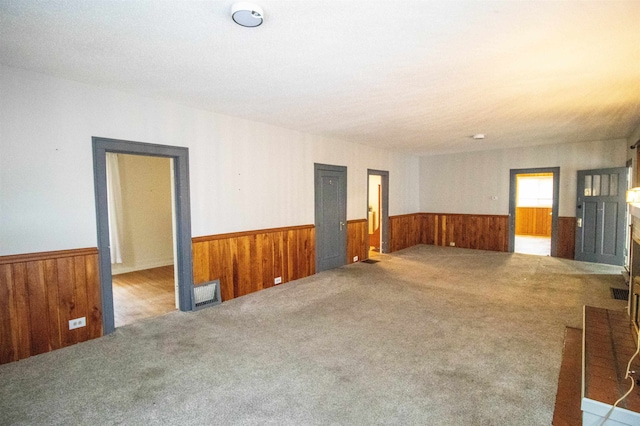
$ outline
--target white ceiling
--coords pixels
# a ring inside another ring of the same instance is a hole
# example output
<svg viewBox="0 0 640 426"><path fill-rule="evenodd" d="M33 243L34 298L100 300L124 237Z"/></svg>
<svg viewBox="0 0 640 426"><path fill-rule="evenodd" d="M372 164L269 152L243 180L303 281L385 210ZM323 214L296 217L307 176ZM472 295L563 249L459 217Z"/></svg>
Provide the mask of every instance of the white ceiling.
<svg viewBox="0 0 640 426"><path fill-rule="evenodd" d="M421 155L499 148L626 138L640 125L640 0L556 1L378 1L335 0L305 1L255 0L265 10L265 24L256 28L241 28L230 19L231 0L210 1L104 0L0 0L0 63L104 87L172 101L191 106L310 133ZM470 139L474 133L486 133L484 142Z"/></svg>

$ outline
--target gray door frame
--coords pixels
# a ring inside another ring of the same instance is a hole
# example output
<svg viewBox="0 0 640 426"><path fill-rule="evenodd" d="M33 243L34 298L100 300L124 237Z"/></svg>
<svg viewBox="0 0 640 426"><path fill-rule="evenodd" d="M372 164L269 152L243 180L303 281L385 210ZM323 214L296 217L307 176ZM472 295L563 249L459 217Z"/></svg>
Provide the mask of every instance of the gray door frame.
<svg viewBox="0 0 640 426"><path fill-rule="evenodd" d="M552 223L551 238L550 256L557 257L558 224L559 200L559 191L560 167L548 167L546 168L537 168L515 169L510 169L510 184L509 207L509 235L508 252L514 253L515 237L516 201L516 197L517 183L516 176L522 174L552 173L553 179Z"/></svg>
<svg viewBox="0 0 640 426"><path fill-rule="evenodd" d="M321 220L323 213L322 208L322 191L320 190L321 184L320 178L323 171L344 173L344 181L342 185L343 202L339 212L341 225L340 246L339 250L343 252L343 263L337 267L347 264L347 215L346 211L347 197L347 167L317 163L314 163L314 184L315 216L315 242L316 272L329 269L324 267L321 263L321 254L319 248L319 243L324 236L325 231L321 224Z"/></svg>
<svg viewBox="0 0 640 426"><path fill-rule="evenodd" d="M98 248L101 292L102 300L103 334L110 334L115 330L109 232L106 169L106 153L116 153L170 158L174 160L174 190L175 198L172 202L175 206L175 228L177 255L179 304L180 311L188 311L192 310L191 293L193 283L192 260L191 229L190 197L188 148L153 144L97 137L92 137L94 170L94 179L97 225Z"/></svg>
<svg viewBox="0 0 640 426"><path fill-rule="evenodd" d="M388 236L389 222L389 172L380 170L368 169L367 172L367 213L369 204L368 195L370 194L369 181L370 176L381 176L381 208L382 212L381 219L381 242L380 253L389 253L389 240Z"/></svg>

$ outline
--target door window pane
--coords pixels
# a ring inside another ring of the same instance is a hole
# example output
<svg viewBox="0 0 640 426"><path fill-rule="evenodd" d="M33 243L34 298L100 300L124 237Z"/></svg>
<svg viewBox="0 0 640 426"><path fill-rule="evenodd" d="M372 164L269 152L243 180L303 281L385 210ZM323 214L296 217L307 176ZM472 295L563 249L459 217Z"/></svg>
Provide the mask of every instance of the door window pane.
<svg viewBox="0 0 640 426"><path fill-rule="evenodd" d="M617 196L618 194L618 185L619 175L617 174L611 174L610 177L610 188L609 195L612 196Z"/></svg>
<svg viewBox="0 0 640 426"><path fill-rule="evenodd" d="M601 187L601 196L609 196L610 186L610 175L604 174L603 176L602 174Z"/></svg>
<svg viewBox="0 0 640 426"><path fill-rule="evenodd" d="M593 175L592 195L593 196L600 196L601 179L601 175Z"/></svg>
<svg viewBox="0 0 640 426"><path fill-rule="evenodd" d="M585 175L584 190L584 196L591 196L592 194L592 176L590 175Z"/></svg>

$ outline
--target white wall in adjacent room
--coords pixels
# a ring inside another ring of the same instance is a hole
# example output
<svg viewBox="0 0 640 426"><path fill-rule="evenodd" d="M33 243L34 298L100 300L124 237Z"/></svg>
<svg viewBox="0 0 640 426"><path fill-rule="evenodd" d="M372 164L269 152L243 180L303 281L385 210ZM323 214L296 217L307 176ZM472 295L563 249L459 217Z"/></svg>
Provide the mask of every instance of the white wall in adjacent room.
<svg viewBox="0 0 640 426"><path fill-rule="evenodd" d="M626 166L626 140L613 140L568 144L548 145L523 148L474 152L422 157L420 161L420 210L424 212L445 213L480 214L507 215L509 210L509 197L510 169L560 167L559 216L575 216L575 210L577 183L577 171L582 170Z"/></svg>
<svg viewBox="0 0 640 426"><path fill-rule="evenodd" d="M123 238L122 245L122 251L123 263L112 265L112 273L115 274L146 269L173 264L173 243L171 175L171 160L167 158L119 154L118 159L120 171Z"/></svg>

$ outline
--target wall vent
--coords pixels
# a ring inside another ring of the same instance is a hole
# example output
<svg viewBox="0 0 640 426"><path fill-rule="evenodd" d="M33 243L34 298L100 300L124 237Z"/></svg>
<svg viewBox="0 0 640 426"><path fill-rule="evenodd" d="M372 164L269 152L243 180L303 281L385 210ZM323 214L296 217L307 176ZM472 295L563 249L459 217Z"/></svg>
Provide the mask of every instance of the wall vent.
<svg viewBox="0 0 640 426"><path fill-rule="evenodd" d="M192 293L192 310L198 310L207 307L217 305L221 303L220 290L220 279L196 285L193 286Z"/></svg>

